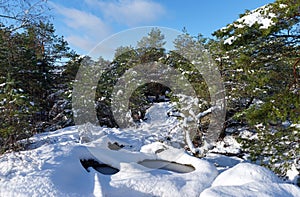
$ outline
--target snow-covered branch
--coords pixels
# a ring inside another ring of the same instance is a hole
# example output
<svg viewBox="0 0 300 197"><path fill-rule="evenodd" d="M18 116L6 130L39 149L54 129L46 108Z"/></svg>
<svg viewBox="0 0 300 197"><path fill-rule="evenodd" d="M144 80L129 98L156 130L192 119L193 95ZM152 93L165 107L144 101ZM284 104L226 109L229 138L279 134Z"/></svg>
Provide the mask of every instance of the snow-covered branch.
<svg viewBox="0 0 300 197"><path fill-rule="evenodd" d="M213 110L217 108L215 105L214 107L210 107L210 108L204 111L199 113L199 114L196 115L196 118L199 119L211 113L212 113Z"/></svg>

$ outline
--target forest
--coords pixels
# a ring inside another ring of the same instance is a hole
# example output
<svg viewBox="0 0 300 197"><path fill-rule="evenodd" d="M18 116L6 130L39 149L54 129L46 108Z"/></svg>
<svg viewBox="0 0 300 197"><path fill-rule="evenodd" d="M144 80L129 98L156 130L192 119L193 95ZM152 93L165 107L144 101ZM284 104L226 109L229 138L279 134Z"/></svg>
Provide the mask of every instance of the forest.
<svg viewBox="0 0 300 197"><path fill-rule="evenodd" d="M225 118L217 140L221 141L226 136L231 135L242 145L239 153L234 156L245 157L255 163L267 167L283 178L293 164L300 171L300 82L300 2L291 0L279 0L257 9L240 15L238 20L212 33L213 38L205 38L201 34L191 35L184 27L181 34L173 41L175 49L170 51L164 50L165 36L158 28L154 28L134 46L121 46L116 50L112 62L100 56L95 60L88 56L84 56L71 49L63 36L57 35L50 16L44 11L48 9L47 2L39 1L32 5L22 0L18 0L18 10L8 1L0 1L0 139L0 155L12 151L26 150L28 139L38 133L53 131L75 125L72 103L73 87L79 67L86 64L91 66L90 73L94 72L92 65L97 65L104 71L98 83L94 102L98 120L89 119L91 123L109 127L120 127L114 118L111 106L111 99L114 87L122 75L128 70L139 64L154 62L167 65L179 71L195 89L201 112L205 112L213 107L207 85L202 75L189 60L178 54L190 52L209 53L219 71L224 84L226 105ZM176 105L180 100L180 96L173 93L171 88L159 83L148 83L140 86L134 91L129 100L129 108L134 125L145 119L145 111L155 102L160 102L161 95ZM211 112L198 117L197 126L191 140L190 149L195 156L204 157L191 150L202 146L209 125L212 120ZM265 20L253 22L247 19L253 15L258 15ZM246 128L250 132L246 135L241 135L240 128ZM178 112L188 106L190 101L186 101L186 106L178 105ZM88 119L90 115L83 112L84 119Z"/></svg>

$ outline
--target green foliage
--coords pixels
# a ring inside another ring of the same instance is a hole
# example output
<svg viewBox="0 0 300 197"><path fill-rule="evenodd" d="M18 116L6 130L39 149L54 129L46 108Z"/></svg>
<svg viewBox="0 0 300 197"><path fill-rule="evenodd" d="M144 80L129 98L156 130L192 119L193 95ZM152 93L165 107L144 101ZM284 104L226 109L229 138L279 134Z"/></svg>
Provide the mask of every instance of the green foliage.
<svg viewBox="0 0 300 197"><path fill-rule="evenodd" d="M0 148L4 150L8 149L18 140L29 137L33 133L45 128L38 128L40 124L50 121L50 117L49 113L56 101L52 96L69 82L61 79L61 73L64 69L64 63L59 63L58 60L71 57L73 53L70 53L66 43L62 38L55 35L55 31L53 25L46 23L40 22L33 25L26 25L22 31L16 31L11 28L7 28L3 26L0 30L0 84L1 82L0 93L1 107L0 112L1 116L0 127L1 131L0 140Z"/></svg>
<svg viewBox="0 0 300 197"><path fill-rule="evenodd" d="M242 20L238 20L224 28L213 33L219 40L209 42L211 50L217 60L226 84L228 109L231 113L227 121L232 121L232 119L248 124L250 128L257 132L257 138L241 140L245 152L250 154L250 159L270 168L280 175L284 175L289 167L299 160L299 131L295 128L287 126L283 126L282 123L287 121L291 124L300 124L299 74L299 66L296 61L300 59L299 52L300 48L300 36L299 32L300 18L299 12L300 6L299 1L279 0L253 11L248 11L241 16ZM272 20L268 27L264 26L258 22L250 25L245 22L243 17L253 14L253 12L259 13L261 18Z"/></svg>
<svg viewBox="0 0 300 197"><path fill-rule="evenodd" d="M291 168L291 164L295 164L295 158L297 162L300 158L299 157L300 148L299 143L300 130L293 127L289 128L282 127L274 129L274 127L270 126L269 127L261 126L258 131L257 138L249 140L250 139L243 139L241 142L243 143L244 151L247 151L249 154L249 159L256 162L261 165L268 167L276 173L283 177L286 176L286 172Z"/></svg>
<svg viewBox="0 0 300 197"><path fill-rule="evenodd" d="M269 98L271 100L258 106L253 106L246 110L245 113L246 119L250 121L248 122L252 125L262 123L266 125L271 124L279 124L287 120L295 123L299 123L300 110L300 102L299 95L294 93L288 92L283 92L285 93L280 93L273 96Z"/></svg>
<svg viewBox="0 0 300 197"><path fill-rule="evenodd" d="M286 171L289 170L292 164L299 159L300 146L299 145L300 133L299 129L282 124L284 123L289 124L294 123L299 124L300 122L299 118L300 114L300 102L299 95L295 94L296 93L285 92L272 97L270 101L258 106L254 106L248 109L245 113L246 119L249 123L257 132L257 139L247 140L241 141L245 151L249 153L251 160L256 161L260 164L268 167L281 176L285 176Z"/></svg>
<svg viewBox="0 0 300 197"><path fill-rule="evenodd" d="M137 66L153 62L160 63L176 70L184 77L187 79L188 84L176 84L182 86L191 84L201 102L205 101L209 102L210 98L207 86L201 74L190 61L182 56L183 55L192 58L196 52L199 56L199 50L204 50L201 44L207 40L199 36L195 38L186 33L181 35L174 41L175 49L174 51L166 51L162 48L165 43L164 36L159 29L154 28L149 32L148 36L142 38L137 44L136 48L130 46L120 47L116 50L114 60L107 66L98 83L96 94L96 101L98 104L97 113L100 125L117 126L112 117L110 109L111 103L111 98L113 90L120 77L124 75L128 70ZM129 100L129 109L125 109L125 111L131 111L133 119L137 120L135 117L139 119L143 119L146 109L151 105L151 101L146 97L150 95L156 97L159 95L165 95L165 92L171 88L154 82L147 84L143 84L134 91ZM204 111L209 105L202 105ZM174 94L172 100L176 101L176 97ZM203 60L199 58L198 62L202 62ZM156 70L155 65L151 69ZM167 95L171 97L173 95Z"/></svg>
<svg viewBox="0 0 300 197"><path fill-rule="evenodd" d="M165 36L161 33L160 29L156 28L153 28L148 34L148 36L143 37L137 44L137 48L143 48L147 49L152 48L163 48L166 42L164 39L165 39Z"/></svg>
<svg viewBox="0 0 300 197"><path fill-rule="evenodd" d="M30 103L28 99L28 95L24 94L22 89L15 89L16 84L14 80L8 74L6 82L2 84L2 90L0 93L0 123L1 121L0 130L0 153L8 149L12 148L16 148L15 146L17 141L31 135L30 127L32 129L32 125L31 121L30 116L35 107Z"/></svg>

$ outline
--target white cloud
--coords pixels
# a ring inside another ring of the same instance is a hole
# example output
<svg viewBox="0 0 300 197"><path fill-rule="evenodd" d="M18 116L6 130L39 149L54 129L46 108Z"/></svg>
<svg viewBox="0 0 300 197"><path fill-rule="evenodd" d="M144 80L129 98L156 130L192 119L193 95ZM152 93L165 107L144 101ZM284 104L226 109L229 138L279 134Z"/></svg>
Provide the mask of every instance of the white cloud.
<svg viewBox="0 0 300 197"><path fill-rule="evenodd" d="M110 1L96 0L84 0L83 5L87 6L85 10L74 2L74 8L66 7L59 3L50 1L49 3L56 13L56 19L59 24L60 30L72 48L81 53L88 53L101 41L114 33L113 28L116 22L117 23L131 27L139 25L153 25L153 21L157 20L165 14L165 10L162 5L151 0L114 0Z"/></svg>
<svg viewBox="0 0 300 197"><path fill-rule="evenodd" d="M66 35L66 39L71 45L76 47L87 52L91 50L96 44L105 38L112 33L110 26L106 24L97 16L87 12L72 8L68 8L51 2L51 6L54 8L57 13L63 17L62 20L71 34Z"/></svg>
<svg viewBox="0 0 300 197"><path fill-rule="evenodd" d="M124 24L128 26L132 26L144 24L155 21L165 14L165 10L163 6L158 3L148 0L116 0L108 2L103 1L99 0L85 0L85 2L91 6L96 6L104 15L108 19L112 19L120 24Z"/></svg>
<svg viewBox="0 0 300 197"><path fill-rule="evenodd" d="M68 42L69 43L73 46L77 48L86 52L87 53L92 49L95 47L95 43L90 39L86 37L83 37L75 35L70 35L65 38Z"/></svg>

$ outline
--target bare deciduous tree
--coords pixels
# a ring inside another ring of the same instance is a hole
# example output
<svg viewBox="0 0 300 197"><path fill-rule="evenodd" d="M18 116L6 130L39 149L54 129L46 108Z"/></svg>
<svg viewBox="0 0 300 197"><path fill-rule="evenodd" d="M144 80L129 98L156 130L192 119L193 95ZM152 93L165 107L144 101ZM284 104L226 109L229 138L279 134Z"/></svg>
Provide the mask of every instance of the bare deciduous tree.
<svg viewBox="0 0 300 197"><path fill-rule="evenodd" d="M23 28L29 25L35 24L39 22L39 21L43 21L47 20L50 16L45 12L49 11L49 6L48 8L47 0L0 0L0 24L2 24L7 27L10 26L12 30L15 30Z"/></svg>

